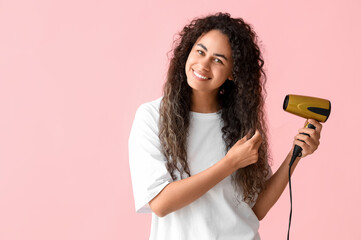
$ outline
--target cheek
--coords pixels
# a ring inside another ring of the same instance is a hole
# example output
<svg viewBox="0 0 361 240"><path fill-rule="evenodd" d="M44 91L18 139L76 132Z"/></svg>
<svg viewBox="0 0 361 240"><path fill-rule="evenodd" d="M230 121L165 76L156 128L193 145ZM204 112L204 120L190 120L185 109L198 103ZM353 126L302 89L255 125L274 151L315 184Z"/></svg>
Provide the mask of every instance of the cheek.
<svg viewBox="0 0 361 240"><path fill-rule="evenodd" d="M218 66L216 66L212 69L214 70L214 74L215 74L219 77L223 79L227 79L230 75L231 72L230 69Z"/></svg>
<svg viewBox="0 0 361 240"><path fill-rule="evenodd" d="M232 69L230 68L229 68L225 70L224 73L224 77L228 79L231 77L232 73Z"/></svg>
<svg viewBox="0 0 361 240"><path fill-rule="evenodd" d="M189 66L189 56L188 58L185 65L185 70L186 72Z"/></svg>
<svg viewBox="0 0 361 240"><path fill-rule="evenodd" d="M190 67L194 61L194 59L192 55L190 54L187 59L185 66L185 71L187 72L190 68Z"/></svg>
<svg viewBox="0 0 361 240"><path fill-rule="evenodd" d="M190 53L188 56L187 60L187 64L188 63L192 62L194 58L193 54Z"/></svg>

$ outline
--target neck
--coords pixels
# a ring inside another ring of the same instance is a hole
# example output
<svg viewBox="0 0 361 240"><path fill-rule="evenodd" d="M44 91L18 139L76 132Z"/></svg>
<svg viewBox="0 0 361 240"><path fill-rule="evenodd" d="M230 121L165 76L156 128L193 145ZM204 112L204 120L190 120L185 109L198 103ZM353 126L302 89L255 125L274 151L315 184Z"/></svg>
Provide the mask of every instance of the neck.
<svg viewBox="0 0 361 240"><path fill-rule="evenodd" d="M219 111L220 107L218 101L218 93L217 91L212 93L206 92L202 92L194 91L193 89L192 96L192 100L191 111L195 112L204 113L213 113Z"/></svg>

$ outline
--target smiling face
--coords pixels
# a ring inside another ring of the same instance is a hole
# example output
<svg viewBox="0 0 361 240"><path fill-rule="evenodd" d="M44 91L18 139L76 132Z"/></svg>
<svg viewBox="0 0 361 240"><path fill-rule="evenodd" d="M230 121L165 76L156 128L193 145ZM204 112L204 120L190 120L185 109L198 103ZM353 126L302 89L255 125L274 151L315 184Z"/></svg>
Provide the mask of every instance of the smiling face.
<svg viewBox="0 0 361 240"><path fill-rule="evenodd" d="M214 94L218 92L221 85L228 79L232 80L232 67L233 65L231 48L228 37L218 30L212 30L199 37L189 54L186 64L185 69L188 85L192 88L193 92L198 91Z"/></svg>

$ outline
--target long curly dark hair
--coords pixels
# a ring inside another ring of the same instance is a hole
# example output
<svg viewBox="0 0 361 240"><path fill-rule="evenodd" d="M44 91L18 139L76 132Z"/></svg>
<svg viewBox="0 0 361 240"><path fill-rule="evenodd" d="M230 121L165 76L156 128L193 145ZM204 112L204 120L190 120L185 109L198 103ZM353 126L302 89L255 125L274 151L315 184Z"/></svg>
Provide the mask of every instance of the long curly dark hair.
<svg viewBox="0 0 361 240"><path fill-rule="evenodd" d="M249 132L253 132L258 129L264 139L259 149L259 160L254 164L239 169L231 175L238 192L243 192L243 201L248 202L254 201L258 193L264 189L266 178L269 173L268 154L268 143L267 139L264 109L264 101L266 76L263 69L264 61L257 43L257 37L251 26L239 18L233 18L227 13L218 13L204 18L194 19L190 24L185 26L179 34L179 38L176 40L168 71L167 78L163 91L163 97L160 108L159 135L163 153L167 160L167 168L174 181L176 178L175 171L179 172L181 176L186 175L191 176L187 160L187 139L190 122L191 98L192 90L187 81L185 66L188 56L194 44L201 35L215 29L228 36L232 51L233 67L232 71L233 81L227 80L220 88L218 98L221 109L221 117L223 121L222 135L227 151L241 138Z"/></svg>

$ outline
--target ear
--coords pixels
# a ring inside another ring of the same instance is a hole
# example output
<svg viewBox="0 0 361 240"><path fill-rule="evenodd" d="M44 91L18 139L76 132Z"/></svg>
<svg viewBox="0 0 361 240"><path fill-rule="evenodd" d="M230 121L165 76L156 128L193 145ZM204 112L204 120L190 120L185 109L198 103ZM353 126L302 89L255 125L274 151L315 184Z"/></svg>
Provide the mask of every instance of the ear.
<svg viewBox="0 0 361 240"><path fill-rule="evenodd" d="M232 75L230 75L227 79L231 81L235 80L234 79Z"/></svg>

